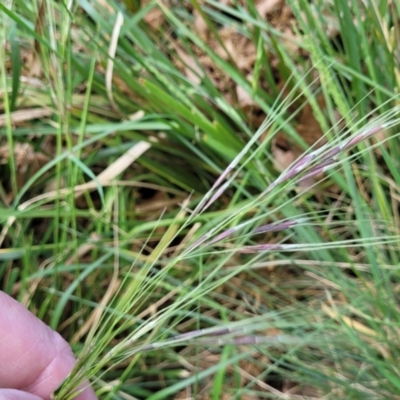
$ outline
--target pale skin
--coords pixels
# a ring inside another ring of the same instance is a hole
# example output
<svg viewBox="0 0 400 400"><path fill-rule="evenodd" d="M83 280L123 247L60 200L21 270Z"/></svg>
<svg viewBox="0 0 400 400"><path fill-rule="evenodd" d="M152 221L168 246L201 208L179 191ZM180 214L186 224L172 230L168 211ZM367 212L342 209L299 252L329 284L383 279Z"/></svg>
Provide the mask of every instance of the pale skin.
<svg viewBox="0 0 400 400"><path fill-rule="evenodd" d="M4 293L0 291L0 400L49 400L52 393L63 381L72 369L76 361L69 345L60 335L52 330L19 303ZM89 386L75 400L96 400L96 396Z"/></svg>

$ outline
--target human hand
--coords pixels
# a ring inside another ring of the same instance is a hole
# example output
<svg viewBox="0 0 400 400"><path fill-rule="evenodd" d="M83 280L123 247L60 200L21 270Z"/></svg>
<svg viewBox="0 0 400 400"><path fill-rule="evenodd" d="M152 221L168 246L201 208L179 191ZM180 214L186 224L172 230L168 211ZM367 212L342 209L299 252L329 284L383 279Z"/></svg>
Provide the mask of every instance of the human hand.
<svg viewBox="0 0 400 400"><path fill-rule="evenodd" d="M19 303L4 293L0 291L0 400L49 400L51 395L69 374L76 362L70 347L64 339L32 314ZM95 400L96 396L89 386L75 400Z"/></svg>

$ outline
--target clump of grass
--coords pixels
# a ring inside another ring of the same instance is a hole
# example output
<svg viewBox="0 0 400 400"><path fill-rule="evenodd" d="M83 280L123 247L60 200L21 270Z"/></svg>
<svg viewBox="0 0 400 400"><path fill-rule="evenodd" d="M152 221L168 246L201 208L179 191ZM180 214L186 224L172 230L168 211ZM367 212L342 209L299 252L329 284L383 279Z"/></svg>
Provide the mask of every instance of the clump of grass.
<svg viewBox="0 0 400 400"><path fill-rule="evenodd" d="M327 394L338 397L392 397L398 392L397 345L398 218L397 195L400 179L396 157L398 146L398 66L396 50L388 39L397 37L391 27L399 13L394 3L392 16L374 5L318 2L292 2L299 53L291 54L281 33L260 16L253 1L228 6L216 1L166 4L154 1L130 14L118 1L106 4L82 2L27 4L17 1L0 6L6 41L1 69L6 127L1 133L10 150L19 142L31 143L34 151L49 156L47 164L18 182L19 171L13 156L7 161L12 178L0 188L2 205L2 289L13 294L70 341L79 357L77 367L54 395L61 400L73 398L80 384L90 378L100 398L170 398L185 389L193 391L191 396L220 398L223 391L237 397L248 395L260 397ZM283 130L301 142L295 130L296 112L308 103L325 134L328 143L305 153L277 177L268 148L273 135ZM231 85L247 93L267 118L255 132L241 107L230 102L228 94L216 89L206 65L189 66L199 78L193 82L175 62L178 46L190 54L204 51L215 70L223 70ZM221 53L193 31L194 9L199 11L215 40L221 42L219 26L234 27L256 47L256 58L250 78L231 54ZM46 117L27 126L16 124L12 111L24 107L45 109ZM39 81L19 64L22 49L32 52L42 68ZM315 187L298 192L299 182L325 174L322 183L337 185L337 193ZM337 42L343 41L343 52L322 27L329 16L338 26ZM152 29L142 21L148 12L158 9L164 22ZM270 386L272 374L293 388L287 391ZM272 74L277 73L286 83L285 95L280 95ZM143 191L155 191L160 197L147 205ZM328 107L322 111L317 99L322 93ZM374 136L383 131L387 137L374 142ZM271 70L269 59L275 60L276 70ZM344 122L336 123L337 109Z"/></svg>
<svg viewBox="0 0 400 400"><path fill-rule="evenodd" d="M293 329L292 325L278 330L283 333L272 335L261 335L256 332L271 326L271 322L262 322L266 315L261 318L246 318L238 323L229 323L224 327L200 329L180 334L176 334L161 340L165 333L159 333L170 315L197 301L197 296L203 296L215 287L211 279L225 266L222 262L214 271L203 277L203 281L191 291L186 292L170 306L142 322L136 322L137 326L116 346L102 355L114 337L132 325L131 319L126 316L142 300L139 296L151 291L155 281L160 282L179 262L195 257L199 252L203 257L207 257L206 249L217 244L247 226L255 227L261 216L246 221L212 237L212 231L198 239L184 251L170 259L164 267L149 279L147 275L155 264L157 255L163 253L156 247L155 256L140 272L141 285L137 286L137 277L131 283L127 282L127 287L115 307L117 313L99 321L99 332L96 338L91 337L90 342L94 347L85 352L72 377L59 391L59 398L65 398L88 377L98 379L98 373L111 363L111 365L132 357L137 358L141 353L177 346L192 344L199 346L225 346L232 345L238 348L242 346L253 345L263 348L277 347L294 348L296 357L295 365L304 362L300 354L312 345L318 348L317 352L323 351L326 346L337 346L342 339L336 336L338 327L320 328L313 333L301 334L289 334ZM278 177L256 201L249 202L215 227L215 231L220 230L226 223L246 214L254 207L260 207L268 201L268 196L280 196L279 184L294 185L316 170L320 170L322 164L331 166L333 159L337 168L340 164L338 157L344 156L342 162L359 157L359 152L353 153L350 157L345 155L351 148L380 130L399 125L399 119L394 118L398 113L397 107L381 118L340 143L329 143L322 148L304 155ZM225 260L225 264L235 254L242 253L246 254L272 252L314 252L345 248L349 246L361 249L372 245L379 246L397 245L399 239L398 235L383 236L376 235L366 238L308 244L304 243L240 245L227 250L230 255ZM312 218L301 216L296 219L286 220L259 226L242 237L239 242L247 241L256 234L301 229ZM336 311L336 304L333 309L322 303L322 309L330 316L344 319L344 324L368 333L374 332L358 324ZM251 267L257 256L235 269L231 277ZM312 315L303 327L297 326L297 329L310 329L310 325L316 324L321 315ZM141 341L151 332L150 336L159 340L151 343ZM166 234L167 239L159 243L166 247L173 237ZM208 254L214 257L225 252L214 249ZM189 217L180 229L184 229L186 224L192 223L193 218ZM219 279L217 286L228 279L229 275ZM310 364L305 372L311 373L312 369ZM241 357L247 357L249 353L239 353ZM364 221L375 224L380 221ZM277 213L274 208L269 214ZM215 184L211 191L217 189Z"/></svg>

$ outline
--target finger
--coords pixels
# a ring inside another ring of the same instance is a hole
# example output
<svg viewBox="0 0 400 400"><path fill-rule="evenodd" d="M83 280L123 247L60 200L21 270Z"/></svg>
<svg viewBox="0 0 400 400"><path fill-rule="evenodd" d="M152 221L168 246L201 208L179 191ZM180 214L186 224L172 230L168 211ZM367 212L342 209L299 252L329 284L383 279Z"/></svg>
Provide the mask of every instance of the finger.
<svg viewBox="0 0 400 400"><path fill-rule="evenodd" d="M62 383L74 366L75 360L71 348L64 339L32 314L19 303L4 293L0 291L0 388L11 388L25 391L40 397L46 400L50 398L51 393ZM92 400L96 399L92 389L88 388L78 396L76 400Z"/></svg>
<svg viewBox="0 0 400 400"><path fill-rule="evenodd" d="M14 389L0 389L0 399L3 400L43 400L38 396L28 393Z"/></svg>

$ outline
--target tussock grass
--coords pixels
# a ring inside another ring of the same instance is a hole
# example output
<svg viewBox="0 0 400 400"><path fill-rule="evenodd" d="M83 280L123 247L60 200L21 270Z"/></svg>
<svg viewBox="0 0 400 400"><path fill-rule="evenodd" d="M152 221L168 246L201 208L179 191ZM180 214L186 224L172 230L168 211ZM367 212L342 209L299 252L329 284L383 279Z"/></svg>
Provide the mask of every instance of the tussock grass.
<svg viewBox="0 0 400 400"><path fill-rule="evenodd" d="M137 3L71 1L15 2L0 4L2 42L1 51L1 149L7 148L0 191L2 222L0 280L2 290L11 293L71 343L79 359L76 369L55 394L57 399L73 399L79 384L89 378L100 398L221 398L225 395L234 398L396 398L399 388L398 356L399 178L398 151L399 11L397 3L326 1L291 1L293 38L262 18L255 2L170 2L155 1L138 7ZM279 174L273 166L271 141L283 132L305 150L304 154ZM238 32L254 46L255 58L251 74L242 71L241 59L225 46L221 26ZM308 106L325 136L311 149L296 130L299 114ZM202 37L195 30L196 10L201 16L210 37ZM234 91L252 99L251 113L243 109ZM152 27L144 19L156 10L163 22ZM257 127L249 114L257 111L266 117ZM21 121L20 110L29 110Z"/></svg>

